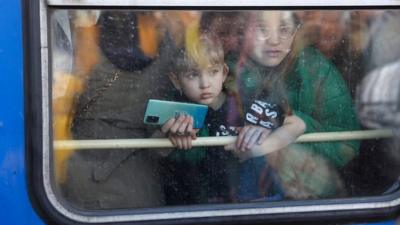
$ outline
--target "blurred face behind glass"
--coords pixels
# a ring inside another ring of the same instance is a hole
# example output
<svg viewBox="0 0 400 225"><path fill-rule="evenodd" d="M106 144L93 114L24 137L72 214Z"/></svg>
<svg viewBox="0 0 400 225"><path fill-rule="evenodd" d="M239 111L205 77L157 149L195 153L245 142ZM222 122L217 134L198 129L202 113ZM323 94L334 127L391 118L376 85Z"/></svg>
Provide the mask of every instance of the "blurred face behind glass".
<svg viewBox="0 0 400 225"><path fill-rule="evenodd" d="M334 48L338 46L338 45L342 39L344 34L344 24L342 24L342 13L339 11L329 11L325 13L324 12L322 19L320 29L320 40L317 47L326 55L330 57Z"/></svg>
<svg viewBox="0 0 400 225"><path fill-rule="evenodd" d="M235 53L239 52L240 40L242 34L241 29L242 29L241 25L242 25L241 17L237 16L238 17L227 17L221 16L221 17L214 20L209 26L209 30L220 38L223 45L224 52L227 53L231 52Z"/></svg>
<svg viewBox="0 0 400 225"><path fill-rule="evenodd" d="M279 65L291 50L292 44L297 27L294 20L293 13L288 11L264 11L256 13L255 24L255 33L252 39L253 44L250 53L251 58L261 64L267 67L273 67Z"/></svg>
<svg viewBox="0 0 400 225"><path fill-rule="evenodd" d="M306 32L304 33L306 38L326 56L329 58L332 58L334 54L336 49L340 44L344 37L345 27L343 15L343 11L331 10L333 11L306 11L303 17L304 24L303 27Z"/></svg>

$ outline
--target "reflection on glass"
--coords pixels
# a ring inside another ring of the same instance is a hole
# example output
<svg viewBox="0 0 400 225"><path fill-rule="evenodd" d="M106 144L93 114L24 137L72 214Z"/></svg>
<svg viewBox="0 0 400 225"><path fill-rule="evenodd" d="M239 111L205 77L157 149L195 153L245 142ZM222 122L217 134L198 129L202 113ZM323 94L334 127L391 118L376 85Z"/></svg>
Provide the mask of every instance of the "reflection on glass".
<svg viewBox="0 0 400 225"><path fill-rule="evenodd" d="M387 128L390 121L372 127L365 123L372 115L363 113L359 120L356 113L355 102L363 102L356 95L356 89L364 90L361 80L374 69L399 59L399 11L204 11L54 10L51 14L51 40L53 127L55 140L106 140L144 138L168 138L176 148L142 149L138 148L80 149L55 149L55 180L60 188L60 197L79 209L106 209L141 208L174 205L261 202L379 195L395 190L398 175L385 164L398 166L397 155L392 156L400 144L387 140L350 140L295 143L297 138L303 134L326 132L340 132ZM143 124L143 117L148 99L155 99L202 104L208 106L208 112L202 129L193 129L193 118L181 112L160 127ZM191 147L195 138L208 136L237 136L236 142L225 146ZM399 86L392 86L393 91L399 91ZM386 95L381 95L381 101L385 101ZM383 61L384 49L388 50Z"/></svg>

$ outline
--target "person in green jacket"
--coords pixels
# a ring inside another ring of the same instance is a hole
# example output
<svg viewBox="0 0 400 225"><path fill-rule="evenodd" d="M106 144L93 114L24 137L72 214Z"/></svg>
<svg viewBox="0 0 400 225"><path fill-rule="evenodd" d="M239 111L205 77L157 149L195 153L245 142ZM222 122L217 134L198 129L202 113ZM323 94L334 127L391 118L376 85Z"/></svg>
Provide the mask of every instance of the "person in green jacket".
<svg viewBox="0 0 400 225"><path fill-rule="evenodd" d="M230 69L237 76L236 87L241 97L242 109L247 109L254 99L258 99L267 94L287 101L292 113L302 119L306 126L306 133L360 130L359 125L353 109L351 97L344 81L335 66L330 62L317 50L309 47L304 47L304 43L296 33L301 32L299 20L293 12L285 11L258 11L252 13L249 18L244 45L244 53L235 60L228 62ZM292 145L279 151L272 152L267 149L249 149L250 155L268 154L268 161L276 170L284 187L285 195L289 198L315 198L336 197L345 194L343 185L337 171L345 165L358 154L359 141L337 141L335 142L317 142Z"/></svg>

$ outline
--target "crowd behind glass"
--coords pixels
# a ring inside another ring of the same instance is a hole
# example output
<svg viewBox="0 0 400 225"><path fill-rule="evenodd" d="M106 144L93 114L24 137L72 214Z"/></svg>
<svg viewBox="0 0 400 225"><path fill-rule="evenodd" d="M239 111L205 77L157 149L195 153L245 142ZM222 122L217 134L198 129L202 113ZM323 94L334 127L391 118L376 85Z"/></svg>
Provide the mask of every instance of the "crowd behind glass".
<svg viewBox="0 0 400 225"><path fill-rule="evenodd" d="M324 132L339 132L386 128L393 129L400 124L399 82L400 44L400 12L388 10L335 11L331 10L287 11L145 11L123 10L106 11L84 10L54 10L50 16L53 131L54 140L168 138L176 148L146 149L54 150L54 177L61 197L73 206L82 209L105 209L136 208L179 205L253 202L380 195L396 190L399 168L398 139L327 141L307 143L294 143L301 134ZM203 129L193 129L193 118L182 113L159 126L151 126L143 123L143 117L148 99L155 99L203 104L209 106ZM204 136L237 136L236 141L226 146L192 147L192 141Z"/></svg>

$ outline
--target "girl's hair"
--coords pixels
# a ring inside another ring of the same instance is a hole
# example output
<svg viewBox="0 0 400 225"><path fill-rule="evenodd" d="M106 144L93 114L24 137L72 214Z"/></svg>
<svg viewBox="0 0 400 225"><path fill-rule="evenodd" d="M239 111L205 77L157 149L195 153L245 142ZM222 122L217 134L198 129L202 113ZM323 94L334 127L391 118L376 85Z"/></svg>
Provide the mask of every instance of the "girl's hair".
<svg viewBox="0 0 400 225"><path fill-rule="evenodd" d="M284 58L280 64L274 67L265 68L266 73L264 77L262 88L256 92L256 98L271 98L279 104L287 115L291 115L291 110L288 101L285 82L288 76L288 75L295 65L298 55L300 51L304 46L304 40L299 32L301 32L301 23L295 12L290 11L294 24L297 29L294 34L294 38L292 44L291 49L287 56ZM248 59L250 52L253 47L252 39L253 41L256 27L256 18L264 11L257 11L250 13L248 23L247 29L245 35L244 51L241 52L244 53L240 56L237 70L239 75L241 70L241 69Z"/></svg>

